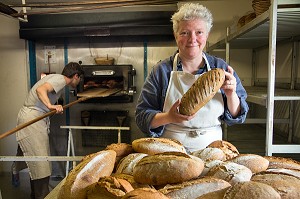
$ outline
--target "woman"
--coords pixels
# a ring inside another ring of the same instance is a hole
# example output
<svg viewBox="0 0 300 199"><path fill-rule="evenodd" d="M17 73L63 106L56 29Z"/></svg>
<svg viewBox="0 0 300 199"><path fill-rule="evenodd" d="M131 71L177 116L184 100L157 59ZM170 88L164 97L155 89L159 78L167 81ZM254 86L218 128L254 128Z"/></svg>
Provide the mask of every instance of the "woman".
<svg viewBox="0 0 300 199"><path fill-rule="evenodd" d="M202 149L214 141L222 139L222 133L221 122L223 121L230 125L244 122L249 109L246 100L247 95L236 72L223 60L207 54L203 51L210 31L212 26L212 15L208 9L199 4L187 3L182 6L172 17L174 35L179 50L171 57L157 64L152 70L145 82L137 104L136 113L136 122L141 131L152 137L163 137L175 139L179 141L191 152ZM225 81L218 93L203 107L198 112L191 116L187 116L179 114L178 109L182 95L189 89L188 85L192 85L199 76L214 68L223 68L225 71Z"/></svg>

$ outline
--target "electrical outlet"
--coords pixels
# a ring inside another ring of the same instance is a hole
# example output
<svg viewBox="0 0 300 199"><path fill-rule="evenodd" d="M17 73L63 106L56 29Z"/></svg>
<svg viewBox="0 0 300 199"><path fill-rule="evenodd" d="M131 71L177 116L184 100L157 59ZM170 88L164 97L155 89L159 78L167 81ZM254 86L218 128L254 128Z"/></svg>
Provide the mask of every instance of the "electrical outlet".
<svg viewBox="0 0 300 199"><path fill-rule="evenodd" d="M56 56L56 46L45 46L44 49L44 54L45 64L50 64L48 63L52 64L57 63Z"/></svg>

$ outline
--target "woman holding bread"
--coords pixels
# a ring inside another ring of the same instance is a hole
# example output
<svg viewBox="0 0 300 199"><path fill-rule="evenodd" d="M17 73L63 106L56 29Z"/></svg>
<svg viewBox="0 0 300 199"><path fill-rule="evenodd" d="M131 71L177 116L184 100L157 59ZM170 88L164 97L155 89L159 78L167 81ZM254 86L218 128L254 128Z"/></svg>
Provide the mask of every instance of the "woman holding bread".
<svg viewBox="0 0 300 199"><path fill-rule="evenodd" d="M203 52L210 31L212 26L212 15L208 9L201 5L196 3L188 3L181 6L181 8L172 16L173 30L178 48L174 55L158 63L152 70L145 82L137 104L135 117L138 127L146 134L151 137L163 137L175 139L181 142L187 150L191 152L202 149L215 140L222 140L222 134L221 121L231 125L244 122L249 108L246 102L247 94L236 72L223 60ZM192 115L184 115L179 113L179 108L181 104L181 99L184 94L200 76L214 68L220 68L224 70L225 74L225 78L220 89L216 93L202 108Z"/></svg>

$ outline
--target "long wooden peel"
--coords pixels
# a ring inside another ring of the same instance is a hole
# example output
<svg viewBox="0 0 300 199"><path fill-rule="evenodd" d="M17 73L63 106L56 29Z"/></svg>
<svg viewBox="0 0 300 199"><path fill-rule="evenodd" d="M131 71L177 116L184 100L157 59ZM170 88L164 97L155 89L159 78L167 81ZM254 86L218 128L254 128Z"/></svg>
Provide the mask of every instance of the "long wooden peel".
<svg viewBox="0 0 300 199"><path fill-rule="evenodd" d="M77 100L63 106L63 108L64 110L77 103L85 101L92 98L105 97L106 97L120 91L120 89L104 89L102 90L94 91L94 92L87 94L83 97L82 97ZM0 139L4 138L26 127L38 121L47 117L55 114L57 110L53 110L49 112L34 119L20 125L0 135Z"/></svg>

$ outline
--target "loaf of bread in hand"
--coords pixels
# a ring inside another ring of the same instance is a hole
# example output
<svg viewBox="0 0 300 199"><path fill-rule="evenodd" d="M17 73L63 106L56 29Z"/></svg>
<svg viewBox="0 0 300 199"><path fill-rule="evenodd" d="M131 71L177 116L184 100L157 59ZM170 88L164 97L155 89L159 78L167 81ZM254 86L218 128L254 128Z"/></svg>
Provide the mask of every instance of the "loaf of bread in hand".
<svg viewBox="0 0 300 199"><path fill-rule="evenodd" d="M183 96L179 107L179 112L184 115L191 115L195 113L214 97L215 93L216 94L223 84L225 80L225 74L224 70L219 68L215 68L207 72L200 76Z"/></svg>

